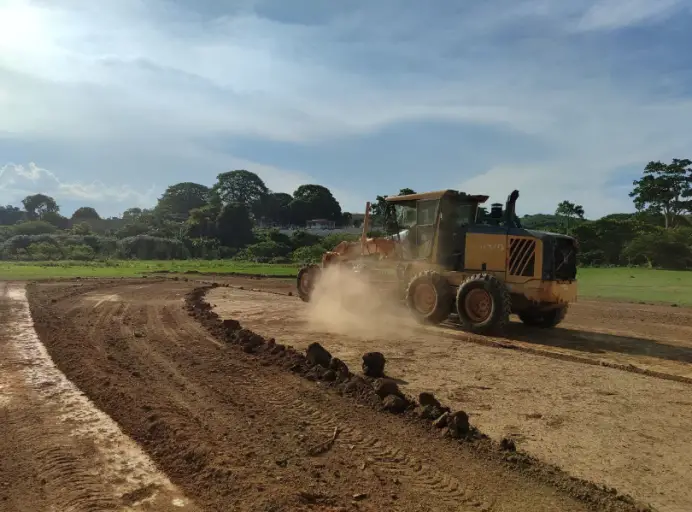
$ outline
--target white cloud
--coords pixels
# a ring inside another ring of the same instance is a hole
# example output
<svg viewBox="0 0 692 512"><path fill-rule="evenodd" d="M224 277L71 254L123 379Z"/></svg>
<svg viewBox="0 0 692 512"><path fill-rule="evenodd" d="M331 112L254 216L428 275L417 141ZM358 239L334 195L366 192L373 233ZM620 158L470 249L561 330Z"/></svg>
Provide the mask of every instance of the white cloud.
<svg viewBox="0 0 692 512"><path fill-rule="evenodd" d="M658 22L673 14L677 10L685 6L685 0L601 0L590 7L578 22L575 28L580 31L599 30L609 30L621 28L641 23Z"/></svg>
<svg viewBox="0 0 692 512"><path fill-rule="evenodd" d="M376 3L354 2L355 8L335 7L326 24L283 23L256 15L257 1L242 2L231 16L208 18L167 2L128 0L98 4L73 0L59 3L4 0L0 12L0 130L23 140L49 140L70 147L119 147L124 152L148 152L152 161L164 152L195 160L208 175L239 167L258 172L273 189L290 192L303 182L329 183L328 168L319 175L290 170L269 155L258 164L197 143L206 138L235 140L248 137L306 145L330 144L345 137L362 136L402 122L434 120L513 130L552 150L550 157L537 153L515 162L503 157L503 147L496 147L479 175L458 180L478 192L501 186L522 189L523 205L552 211L555 202L573 194L593 214L631 207L631 202L611 180L618 170L629 165L643 167L647 160L683 156L691 141L687 127L692 111L691 100L669 93L684 89L676 73L649 73L645 62L631 61L639 73L621 78L611 70L630 53L610 53L583 42L594 31L606 32L632 25L661 22L689 2L681 0L575 0L571 2L493 0L476 4L435 4L425 8L418 2L385 0ZM352 188L333 191L349 209L360 208L364 200L384 191L367 189L367 175L354 176ZM147 163L160 182L167 184L165 172ZM369 156L353 154L358 168ZM70 193L96 194L97 185L84 190ZM393 175L396 169L379 169Z"/></svg>
<svg viewBox="0 0 692 512"><path fill-rule="evenodd" d="M99 180L89 182L77 181L67 182L60 179L54 172L30 162L27 166L10 163L0 166L0 204L15 204L28 195L41 192L54 198L58 201L84 202L98 207L97 209L107 215L118 215L124 208L135 207L152 208L169 183L163 186L152 184L143 188L136 188L127 185L107 184ZM300 185L319 182L308 174L297 171L281 169L268 165L218 154L199 154L199 162L214 162L219 172L237 169L245 169L260 175L270 190L292 194ZM333 194L346 210L359 211L364 209L365 202L355 194L336 187L329 187ZM196 180L211 187L209 180ZM196 177L192 176L189 180L195 181Z"/></svg>
<svg viewBox="0 0 692 512"><path fill-rule="evenodd" d="M126 203L130 206L149 206L155 201L154 188L142 191L123 185L117 186L105 184L97 180L88 183L84 182L63 182L52 171L42 168L31 162L26 166L9 163L0 167L0 202L6 203L20 199L30 194L43 193L56 199L81 200L99 203L109 202Z"/></svg>

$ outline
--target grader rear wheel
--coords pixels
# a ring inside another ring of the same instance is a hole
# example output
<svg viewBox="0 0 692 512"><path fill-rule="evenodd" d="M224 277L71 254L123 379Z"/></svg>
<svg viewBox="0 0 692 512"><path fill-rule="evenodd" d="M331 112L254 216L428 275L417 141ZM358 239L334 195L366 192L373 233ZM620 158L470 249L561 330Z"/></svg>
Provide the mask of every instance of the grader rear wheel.
<svg viewBox="0 0 692 512"><path fill-rule="evenodd" d="M297 291L300 298L305 302L309 302L316 282L321 273L321 268L317 265L312 264L301 268L297 277Z"/></svg>
<svg viewBox="0 0 692 512"><path fill-rule="evenodd" d="M476 274L466 279L459 287L457 293L457 311L461 325L465 330L480 334L487 334L500 332L508 322L511 311L511 297L504 283L491 274Z"/></svg>
<svg viewBox="0 0 692 512"><path fill-rule="evenodd" d="M413 277L409 284L406 295L406 301L409 309L419 321L434 324L438 324L448 318L451 312L452 307L453 297L451 286L443 276L436 272L432 271L424 271Z"/></svg>

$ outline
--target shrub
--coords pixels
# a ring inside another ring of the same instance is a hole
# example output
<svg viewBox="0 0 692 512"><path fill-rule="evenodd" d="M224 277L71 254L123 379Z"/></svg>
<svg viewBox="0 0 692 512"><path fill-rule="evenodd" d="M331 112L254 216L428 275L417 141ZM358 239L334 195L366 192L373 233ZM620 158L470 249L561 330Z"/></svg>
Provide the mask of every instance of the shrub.
<svg viewBox="0 0 692 512"><path fill-rule="evenodd" d="M291 253L291 247L285 244L278 243L270 240L266 240L248 246L240 250L236 256L236 259L243 259L249 261L253 261L262 263L266 263L275 258L286 257Z"/></svg>
<svg viewBox="0 0 692 512"><path fill-rule="evenodd" d="M297 263L304 264L319 263L324 253L324 249L319 246L311 246L307 247L302 247L297 249L293 252L292 257L293 261Z"/></svg>
<svg viewBox="0 0 692 512"><path fill-rule="evenodd" d="M22 222L13 226L13 231L15 235L33 235L50 234L54 233L57 229L54 225L44 221L25 221L27 222Z"/></svg>
<svg viewBox="0 0 692 512"><path fill-rule="evenodd" d="M180 240L162 238L145 235L141 235L133 237L128 237L123 239L118 242L118 251L120 256L125 259L159 259L163 260L170 259L185 259L189 256L189 252Z"/></svg>
<svg viewBox="0 0 692 512"><path fill-rule="evenodd" d="M307 247L319 244L322 242L322 238L313 234L307 232L303 230L300 230L293 232L290 238L290 245L294 250L301 247Z"/></svg>
<svg viewBox="0 0 692 512"><path fill-rule="evenodd" d="M96 253L93 248L87 245L73 245L67 253L69 259L77 261L90 261L94 259L96 255Z"/></svg>

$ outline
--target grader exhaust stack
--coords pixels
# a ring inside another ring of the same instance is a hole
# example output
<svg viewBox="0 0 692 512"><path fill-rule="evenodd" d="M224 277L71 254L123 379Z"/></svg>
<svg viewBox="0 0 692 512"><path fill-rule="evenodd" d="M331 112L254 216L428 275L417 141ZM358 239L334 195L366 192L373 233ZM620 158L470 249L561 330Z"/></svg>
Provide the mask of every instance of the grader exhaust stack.
<svg viewBox="0 0 692 512"><path fill-rule="evenodd" d="M371 203L368 201L366 204L365 214L363 223L362 227L361 242L361 254L365 254L365 250L367 238L367 234L369 226L370 216L370 211Z"/></svg>

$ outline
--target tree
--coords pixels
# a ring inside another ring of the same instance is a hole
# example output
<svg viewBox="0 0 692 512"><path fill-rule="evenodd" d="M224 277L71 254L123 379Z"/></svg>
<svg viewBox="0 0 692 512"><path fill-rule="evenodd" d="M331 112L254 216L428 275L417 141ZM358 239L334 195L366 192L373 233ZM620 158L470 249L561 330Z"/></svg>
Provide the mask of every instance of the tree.
<svg viewBox="0 0 692 512"><path fill-rule="evenodd" d="M96 210L92 207L85 206L77 209L73 214L71 218L74 221L100 220L100 217Z"/></svg>
<svg viewBox="0 0 692 512"><path fill-rule="evenodd" d="M6 226L10 226L15 224L22 220L24 216L24 212L19 208L11 205L5 206L0 206L0 225Z"/></svg>
<svg viewBox="0 0 692 512"><path fill-rule="evenodd" d="M236 202L230 202L223 206L216 220L216 236L225 247L239 248L253 241L252 223L248 209L244 204Z"/></svg>
<svg viewBox="0 0 692 512"><path fill-rule="evenodd" d="M260 217L262 213L261 209L264 203L265 198L269 192L263 180L256 174L246 170L236 170L228 172L222 173L217 176L217 183L213 186L213 191L219 198L223 204L234 202L244 205L248 211Z"/></svg>
<svg viewBox="0 0 692 512"><path fill-rule="evenodd" d="M133 208L129 208L123 212L122 217L123 220L130 221L134 220L141 216L144 212L145 211L141 209L143 208L135 207L131 207Z"/></svg>
<svg viewBox="0 0 692 512"><path fill-rule="evenodd" d="M156 208L160 212L169 214L182 216L186 218L189 216L191 210L202 207L207 204L210 198L211 189L207 186L191 182L181 182L168 187L158 201Z"/></svg>
<svg viewBox="0 0 692 512"><path fill-rule="evenodd" d="M72 232L77 235L82 235L80 236L89 235L91 232L91 225L86 222L82 222L75 224L72 228Z"/></svg>
<svg viewBox="0 0 692 512"><path fill-rule="evenodd" d="M65 217L56 212L52 211L45 211L41 216L41 220L49 223L53 225L59 229L67 229L69 224L69 220Z"/></svg>
<svg viewBox="0 0 692 512"><path fill-rule="evenodd" d="M570 231L570 220L575 218L584 219L584 210L582 206L573 203L569 201L565 200L558 204L557 209L556 207L555 215L562 217L566 220L566 231L568 235Z"/></svg>
<svg viewBox="0 0 692 512"><path fill-rule="evenodd" d="M271 222L281 225L285 225L289 224L291 220L290 215L290 204L293 198L290 194L284 193L269 193L265 199L265 203L262 209L264 217Z"/></svg>
<svg viewBox="0 0 692 512"><path fill-rule="evenodd" d="M318 218L332 220L340 223L342 219L342 212L341 207L328 188L320 185L310 184L302 185L293 193L293 200L290 204L292 221L297 224L303 224L309 220Z"/></svg>
<svg viewBox="0 0 692 512"><path fill-rule="evenodd" d="M638 263L638 260L644 260L649 267L660 267L668 269L685 269L692 266L692 248L688 243L682 242L674 231L657 228L656 231L640 234L629 243L623 250L623 255L633 263Z"/></svg>
<svg viewBox="0 0 692 512"><path fill-rule="evenodd" d="M27 196L21 201L29 218L33 220L41 218L47 212L59 213L59 207L56 202L52 197L40 193Z"/></svg>
<svg viewBox="0 0 692 512"><path fill-rule="evenodd" d="M687 159L673 159L670 164L665 164L659 161L650 161L646 166L642 178L634 181L634 188L630 194L638 211L645 211L650 213L663 215L666 229L673 227L677 224L678 218L686 212L692 213L692 161Z"/></svg>
<svg viewBox="0 0 692 512"><path fill-rule="evenodd" d="M376 224L385 227L385 231L390 232L396 229L395 223L393 218L394 206L386 201L387 195L382 196L378 195L375 202L371 203L370 214L372 219L371 224L372 225ZM417 192L410 188L402 188L397 195L398 196L415 194Z"/></svg>
<svg viewBox="0 0 692 512"><path fill-rule="evenodd" d="M216 237L216 220L220 212L221 208L215 205L210 204L190 211L190 215L186 222L187 226L187 235L193 238L212 238Z"/></svg>

